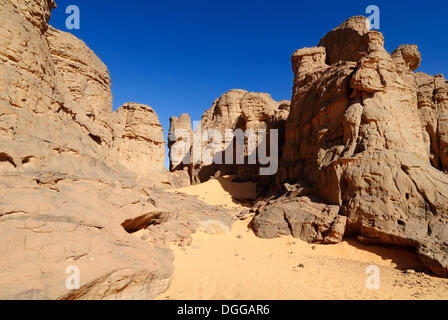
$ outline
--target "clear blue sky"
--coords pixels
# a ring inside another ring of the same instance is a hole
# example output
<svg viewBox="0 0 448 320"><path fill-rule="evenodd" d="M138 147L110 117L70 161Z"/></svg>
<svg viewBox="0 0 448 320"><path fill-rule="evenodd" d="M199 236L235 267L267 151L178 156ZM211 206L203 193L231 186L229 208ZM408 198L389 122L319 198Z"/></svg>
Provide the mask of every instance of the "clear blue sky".
<svg viewBox="0 0 448 320"><path fill-rule="evenodd" d="M422 64L419 70L432 74L442 73L448 76L448 40L446 16L448 12L447 1L401 1L401 5L393 1L262 1L209 0L205 1L97 0L56 0L58 8L54 10L50 23L57 28L72 33L84 41L103 61L108 67L111 75L115 109L124 103L132 101L149 105L155 109L166 133L169 127L169 117L186 112L190 114L193 120L199 120L203 112L210 107L214 100L228 90L235 88L270 93L275 100L290 99L293 76L290 63L291 54L298 48L317 45L321 37L351 16L364 14L367 6L373 4L380 8L381 18L381 32L385 35L385 47L390 53L401 44L416 43L422 53ZM81 30L65 30L66 6L76 4L81 12Z"/></svg>

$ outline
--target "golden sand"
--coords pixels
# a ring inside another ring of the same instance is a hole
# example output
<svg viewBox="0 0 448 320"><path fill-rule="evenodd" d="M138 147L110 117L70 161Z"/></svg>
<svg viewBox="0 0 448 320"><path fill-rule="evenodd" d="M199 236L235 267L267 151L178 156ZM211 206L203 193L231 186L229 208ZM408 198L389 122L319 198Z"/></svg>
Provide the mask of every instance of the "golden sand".
<svg viewBox="0 0 448 320"><path fill-rule="evenodd" d="M273 239L258 239L247 226L250 220L242 221L237 220L228 234L214 235L199 232L193 235L193 244L188 248L172 247L175 254L175 271L171 287L158 299L179 299L192 300L215 299L231 300L238 299L289 299L442 299L448 299L448 279L442 279L424 274L402 271L417 268L421 265L413 254L401 249L376 246L364 246L353 240L344 241L335 245L321 245L311 244L289 237ZM248 183L240 184L231 182L230 178L212 179L203 184L176 190L176 191L198 196L207 203L215 205L224 205L235 208L240 207L232 199L252 196L255 191L255 185ZM372 265L379 266L379 289L368 289L365 284L369 276L366 272L366 268Z"/></svg>

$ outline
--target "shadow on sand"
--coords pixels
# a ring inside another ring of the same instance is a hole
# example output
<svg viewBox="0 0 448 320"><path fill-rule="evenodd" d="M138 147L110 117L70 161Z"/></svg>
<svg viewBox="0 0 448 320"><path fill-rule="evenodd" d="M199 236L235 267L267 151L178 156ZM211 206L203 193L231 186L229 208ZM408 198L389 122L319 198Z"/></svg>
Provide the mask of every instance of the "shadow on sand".
<svg viewBox="0 0 448 320"><path fill-rule="evenodd" d="M245 182L239 183L233 182L234 176L225 176L223 177L216 178L219 182L222 188L228 193L229 193L232 198L233 202L245 206L256 198L256 191L257 187L256 183L249 182Z"/></svg>
<svg viewBox="0 0 448 320"><path fill-rule="evenodd" d="M354 238L348 238L343 240L349 244L349 245L361 250L373 253L379 256L384 260L389 261L396 265L396 269L405 271L406 270L412 269L416 271L427 271L426 269L420 261L415 253L405 248L399 248L385 245L377 244L363 244L358 240Z"/></svg>

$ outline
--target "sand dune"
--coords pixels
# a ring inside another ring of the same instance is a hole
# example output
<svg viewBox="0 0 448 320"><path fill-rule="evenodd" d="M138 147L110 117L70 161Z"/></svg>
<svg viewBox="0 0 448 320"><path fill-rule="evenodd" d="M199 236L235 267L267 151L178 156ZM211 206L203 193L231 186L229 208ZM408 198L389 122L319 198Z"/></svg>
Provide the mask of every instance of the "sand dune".
<svg viewBox="0 0 448 320"><path fill-rule="evenodd" d="M419 269L420 265L415 256L408 251L392 248L373 246L364 246L353 240L345 241L336 245L314 245L289 237L268 240L257 238L247 226L249 221L236 221L229 234L213 235L202 233L193 234L193 246L186 248L174 247L175 257L175 271L171 288L158 299L183 299L187 300L218 299L230 300L237 299L398 299L448 299L448 279L443 279L416 272L407 272L403 270ZM248 197L255 190L254 185L233 183L226 179L220 179L175 191L196 195L210 204L220 204L237 208L238 204L232 201L232 196L243 190ZM372 264L380 268L380 290L366 289L366 268Z"/></svg>

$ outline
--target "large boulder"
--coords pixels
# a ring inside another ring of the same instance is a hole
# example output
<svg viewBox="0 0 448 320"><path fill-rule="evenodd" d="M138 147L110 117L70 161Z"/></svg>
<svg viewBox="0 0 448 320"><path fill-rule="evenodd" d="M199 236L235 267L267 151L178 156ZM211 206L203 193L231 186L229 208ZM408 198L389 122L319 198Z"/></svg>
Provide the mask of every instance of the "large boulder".
<svg viewBox="0 0 448 320"><path fill-rule="evenodd" d="M283 235L291 235L295 237L308 242L331 243L337 243L341 241L344 234L347 218L342 216L338 215L340 207L336 205L328 205L324 203L311 194L306 194L306 188L294 188L294 191L287 192L285 195L277 199L272 199L258 207L256 215L250 224L255 233L262 238L274 238Z"/></svg>

